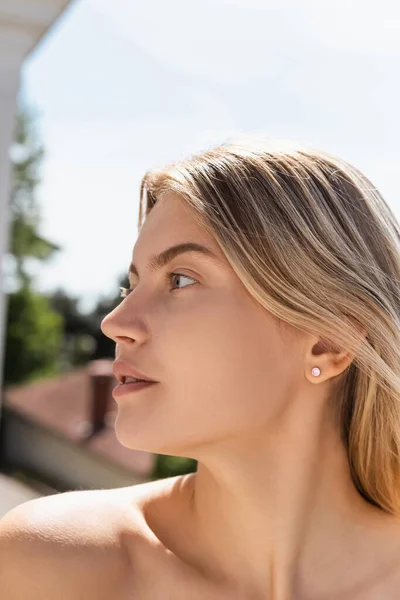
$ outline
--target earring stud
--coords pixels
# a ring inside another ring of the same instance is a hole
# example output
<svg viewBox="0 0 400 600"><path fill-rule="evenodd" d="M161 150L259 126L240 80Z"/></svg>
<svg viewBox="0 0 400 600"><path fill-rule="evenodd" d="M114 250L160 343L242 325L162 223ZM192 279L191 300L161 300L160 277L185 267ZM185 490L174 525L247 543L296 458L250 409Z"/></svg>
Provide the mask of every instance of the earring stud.
<svg viewBox="0 0 400 600"><path fill-rule="evenodd" d="M313 376L319 376L321 372L319 368L318 367L314 367L311 372Z"/></svg>

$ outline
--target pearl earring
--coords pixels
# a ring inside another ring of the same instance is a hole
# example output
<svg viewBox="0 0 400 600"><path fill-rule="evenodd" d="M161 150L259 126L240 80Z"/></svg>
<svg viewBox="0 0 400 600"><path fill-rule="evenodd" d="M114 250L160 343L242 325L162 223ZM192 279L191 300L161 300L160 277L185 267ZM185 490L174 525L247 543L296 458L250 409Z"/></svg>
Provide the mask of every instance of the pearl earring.
<svg viewBox="0 0 400 600"><path fill-rule="evenodd" d="M319 368L318 367L314 367L311 372L313 376L319 376L321 372Z"/></svg>

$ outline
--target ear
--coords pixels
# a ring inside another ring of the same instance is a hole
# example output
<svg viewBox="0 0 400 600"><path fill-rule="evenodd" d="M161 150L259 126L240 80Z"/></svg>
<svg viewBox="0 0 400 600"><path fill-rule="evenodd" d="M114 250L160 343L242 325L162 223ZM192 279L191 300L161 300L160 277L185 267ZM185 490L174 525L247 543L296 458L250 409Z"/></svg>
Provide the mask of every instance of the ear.
<svg viewBox="0 0 400 600"><path fill-rule="evenodd" d="M348 368L354 359L355 354L343 349L333 342L325 339L317 338L311 335L310 349L305 361L305 366L306 370L305 375L308 380L312 383L316 383L323 382L338 376ZM356 327L360 334L360 340L358 347L367 336L366 329L357 324ZM316 377L312 375L312 371L313 367L319 367L321 374Z"/></svg>

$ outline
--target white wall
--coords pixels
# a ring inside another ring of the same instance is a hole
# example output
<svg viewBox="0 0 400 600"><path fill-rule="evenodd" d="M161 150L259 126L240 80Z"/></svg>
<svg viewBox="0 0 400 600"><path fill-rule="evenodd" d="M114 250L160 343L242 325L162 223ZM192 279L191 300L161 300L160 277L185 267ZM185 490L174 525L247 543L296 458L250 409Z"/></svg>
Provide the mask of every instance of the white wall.
<svg viewBox="0 0 400 600"><path fill-rule="evenodd" d="M3 458L8 463L26 468L42 474L50 481L56 481L62 479L61 483L72 489L107 489L132 485L145 482L148 478L140 477L103 459L90 449L80 446L12 412L7 409L3 426L2 452Z"/></svg>
<svg viewBox="0 0 400 600"><path fill-rule="evenodd" d="M30 500L40 497L42 494L39 493L23 483L5 475L0 473L0 519L11 510L15 507Z"/></svg>

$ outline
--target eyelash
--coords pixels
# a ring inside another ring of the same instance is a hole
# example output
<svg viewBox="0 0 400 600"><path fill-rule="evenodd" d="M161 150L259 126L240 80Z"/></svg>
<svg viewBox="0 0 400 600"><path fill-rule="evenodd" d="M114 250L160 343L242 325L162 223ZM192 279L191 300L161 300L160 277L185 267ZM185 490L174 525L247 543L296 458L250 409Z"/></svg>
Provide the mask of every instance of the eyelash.
<svg viewBox="0 0 400 600"><path fill-rule="evenodd" d="M195 279L189 276L182 273L176 272L167 272L165 275L165 279L168 281L173 280L171 279L175 276L182 276L197 282ZM121 291L120 296L121 298L125 298L136 288L128 288L120 287L120 291Z"/></svg>

